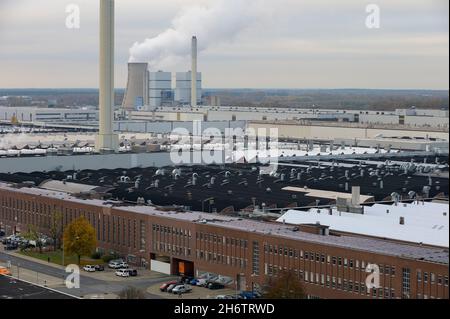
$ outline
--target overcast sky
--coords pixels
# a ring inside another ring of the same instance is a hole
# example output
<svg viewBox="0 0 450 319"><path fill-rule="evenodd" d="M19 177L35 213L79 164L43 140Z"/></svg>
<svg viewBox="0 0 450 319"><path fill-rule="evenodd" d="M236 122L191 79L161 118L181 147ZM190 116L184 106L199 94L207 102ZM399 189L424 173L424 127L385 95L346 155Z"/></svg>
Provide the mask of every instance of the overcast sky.
<svg viewBox="0 0 450 319"><path fill-rule="evenodd" d="M449 79L448 0L239 0L244 4L232 9L233 15L220 21L220 35L215 40L208 38L208 44L199 55L199 69L203 74L203 85L207 88L373 88L448 89ZM98 0L0 0L0 88L85 88L98 86ZM116 0L116 87L124 87L126 82L127 63L130 57L130 49L134 44L157 36L173 26L173 20L191 8L202 10L213 7L221 0ZM81 10L81 29L66 29L65 24L67 15L64 8L71 3L78 4ZM380 29L368 29L365 24L366 16L366 4L377 3L381 10ZM163 64L166 71L186 71L190 69L188 56ZM192 28L205 37L212 37L209 32L219 32L202 20ZM230 31L223 32L230 25Z"/></svg>

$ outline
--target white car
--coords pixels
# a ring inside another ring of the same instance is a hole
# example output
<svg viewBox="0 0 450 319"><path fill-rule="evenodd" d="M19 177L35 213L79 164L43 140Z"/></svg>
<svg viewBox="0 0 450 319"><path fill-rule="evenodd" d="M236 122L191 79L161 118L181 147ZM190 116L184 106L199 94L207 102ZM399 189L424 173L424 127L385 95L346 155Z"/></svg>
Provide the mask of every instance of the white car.
<svg viewBox="0 0 450 319"><path fill-rule="evenodd" d="M120 269L116 271L115 274L116 276L123 277L128 277L130 276L128 270L124 269Z"/></svg>
<svg viewBox="0 0 450 319"><path fill-rule="evenodd" d="M128 263L121 261L111 261L108 265L108 267L114 269L118 269L129 268L129 267Z"/></svg>
<svg viewBox="0 0 450 319"><path fill-rule="evenodd" d="M192 288L188 285L180 285L173 288L172 293L177 294L181 294L186 293L192 291Z"/></svg>
<svg viewBox="0 0 450 319"><path fill-rule="evenodd" d="M95 266L91 265L87 265L83 267L83 270L87 272L94 272L96 271Z"/></svg>
<svg viewBox="0 0 450 319"><path fill-rule="evenodd" d="M207 285L208 280L203 278L200 279L199 278L196 284L197 286L201 286L202 287Z"/></svg>

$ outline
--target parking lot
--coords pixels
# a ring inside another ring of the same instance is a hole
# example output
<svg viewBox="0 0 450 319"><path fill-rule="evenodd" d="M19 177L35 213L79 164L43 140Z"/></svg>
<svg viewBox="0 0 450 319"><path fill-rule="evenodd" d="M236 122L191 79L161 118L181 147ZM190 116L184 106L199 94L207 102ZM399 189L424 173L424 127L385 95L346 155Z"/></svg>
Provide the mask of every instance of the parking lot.
<svg viewBox="0 0 450 319"><path fill-rule="evenodd" d="M0 266L6 267L12 274L13 277L22 279L32 283L52 288L78 297L90 299L115 299L122 290L129 287L137 288L145 292L147 298L156 299L216 299L217 296L236 296L237 292L231 288L224 288L215 290L188 284L192 290L186 293L178 294L164 292L160 291L160 287L163 283L175 281L180 281L179 277L167 275L141 268L131 267L137 271L137 276L122 277L116 275L116 269L109 268L107 263L103 264L104 268L102 271L95 271L91 272L80 269L80 289L66 289L64 281L67 275L64 267L60 265L50 263L46 260L38 259L21 254L16 250L4 250L4 245L0 245Z"/></svg>
<svg viewBox="0 0 450 319"><path fill-rule="evenodd" d="M236 296L236 290L228 288L213 290L203 287L191 286L192 290L191 292L180 295L165 292L161 292L160 289L161 283L157 284L154 284L147 289L147 292L153 295L159 296L160 298L167 299L214 299L218 296L225 295L231 295Z"/></svg>

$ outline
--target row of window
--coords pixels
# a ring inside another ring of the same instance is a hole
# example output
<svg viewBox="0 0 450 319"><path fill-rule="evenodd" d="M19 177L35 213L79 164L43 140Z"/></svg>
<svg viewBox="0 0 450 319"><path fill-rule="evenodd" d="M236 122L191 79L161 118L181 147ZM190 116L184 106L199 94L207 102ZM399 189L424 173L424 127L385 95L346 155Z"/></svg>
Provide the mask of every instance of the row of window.
<svg viewBox="0 0 450 319"><path fill-rule="evenodd" d="M224 255L210 252L201 250L197 250L196 255L197 259L203 260L212 263L227 265L234 267L238 267L244 269L247 267L247 259L243 258L239 258L231 256Z"/></svg>
<svg viewBox="0 0 450 319"><path fill-rule="evenodd" d="M332 276L311 272L294 269L294 273L296 274L298 278L306 283L319 285L323 287L339 290L347 292L370 296L370 295L375 298L385 298L387 299L396 297L394 288L384 287L380 287L376 289L372 289L368 290L365 283L356 281L348 280L343 279L339 277ZM281 269L271 265L267 265L267 274L270 276L274 276L276 277ZM283 268L286 270L288 268Z"/></svg>
<svg viewBox="0 0 450 319"><path fill-rule="evenodd" d="M274 245L274 246L265 244L264 249L267 254L275 256L281 256L299 259L307 260L319 263L341 266L352 269L354 268L365 272L366 270L367 263L364 261L355 260L337 256L332 256L324 254L317 253L300 250ZM385 265L378 265L381 274L395 276L396 272L395 266Z"/></svg>
<svg viewBox="0 0 450 319"><path fill-rule="evenodd" d="M428 282L433 285L434 284L443 285L448 286L449 280L448 276L437 275L433 273L423 272L423 274L421 270L417 270L417 281L419 282L423 281L423 283L427 284Z"/></svg>
<svg viewBox="0 0 450 319"><path fill-rule="evenodd" d="M158 232L162 234L165 234L178 236L182 236L190 238L192 237L191 231L189 230L175 227L171 227L157 224L152 224L152 229L154 232Z"/></svg>
<svg viewBox="0 0 450 319"><path fill-rule="evenodd" d="M156 251L164 252L169 253L175 255L189 257L187 256L191 256L191 248L185 247L181 247L176 245L172 245L167 243L159 242L153 242L153 250Z"/></svg>
<svg viewBox="0 0 450 319"><path fill-rule="evenodd" d="M247 248L248 244L248 241L243 239L232 238L218 235L209 233L196 232L196 240L199 240L204 242L208 242L221 244L235 246L241 248Z"/></svg>

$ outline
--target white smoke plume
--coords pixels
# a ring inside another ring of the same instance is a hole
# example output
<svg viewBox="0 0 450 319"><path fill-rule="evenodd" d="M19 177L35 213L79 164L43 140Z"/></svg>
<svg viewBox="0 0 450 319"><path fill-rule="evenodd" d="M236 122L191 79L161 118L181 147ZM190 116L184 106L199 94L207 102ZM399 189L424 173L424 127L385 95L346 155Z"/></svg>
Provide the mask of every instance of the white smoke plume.
<svg viewBox="0 0 450 319"><path fill-rule="evenodd" d="M147 39L141 43L137 42L130 48L130 62L148 62L151 68L155 68L168 69L187 58L191 52L191 39L194 34L199 39L198 46L199 52L203 51L214 45L233 40L237 35L253 23L258 15L255 8L260 7L256 4L262 0L214 0L210 6L196 6L188 8L179 14L172 22L170 28L153 38Z"/></svg>

